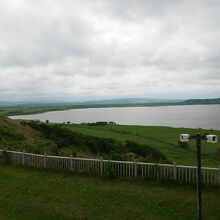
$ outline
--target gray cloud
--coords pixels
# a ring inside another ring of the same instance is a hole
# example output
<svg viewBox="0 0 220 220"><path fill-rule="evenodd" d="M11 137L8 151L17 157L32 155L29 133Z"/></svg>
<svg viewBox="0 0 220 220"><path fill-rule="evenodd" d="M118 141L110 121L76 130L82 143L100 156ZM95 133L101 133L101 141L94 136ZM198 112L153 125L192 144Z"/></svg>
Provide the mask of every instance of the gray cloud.
<svg viewBox="0 0 220 220"><path fill-rule="evenodd" d="M220 28L218 22L220 18L220 2L215 0L186 1L172 0L166 1L124 0L120 1L112 0L97 0L93 1L85 0L66 0L62 1L46 0L42 1L26 0L1 0L0 6L0 100L62 99L71 100L122 97L160 97L164 98L213 97L220 96L220 46L218 42L220 35Z"/></svg>

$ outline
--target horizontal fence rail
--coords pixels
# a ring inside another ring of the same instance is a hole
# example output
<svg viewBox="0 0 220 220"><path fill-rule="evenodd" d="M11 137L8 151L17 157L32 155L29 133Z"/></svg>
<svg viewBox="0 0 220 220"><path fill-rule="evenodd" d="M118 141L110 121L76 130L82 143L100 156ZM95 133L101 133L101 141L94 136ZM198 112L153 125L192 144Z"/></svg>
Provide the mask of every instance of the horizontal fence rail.
<svg viewBox="0 0 220 220"><path fill-rule="evenodd" d="M196 183L197 179L196 174L196 166L186 166L174 164L167 164L145 163L134 161L117 161L98 159L76 158L71 156L69 157L53 156L28 153L23 152L9 151L0 150L0 161L28 167L47 169L79 173L85 173L105 175L113 175L118 177L133 178L146 179L169 180L173 180L178 182L189 183ZM202 167L202 178L203 184L220 186L220 167L218 168Z"/></svg>

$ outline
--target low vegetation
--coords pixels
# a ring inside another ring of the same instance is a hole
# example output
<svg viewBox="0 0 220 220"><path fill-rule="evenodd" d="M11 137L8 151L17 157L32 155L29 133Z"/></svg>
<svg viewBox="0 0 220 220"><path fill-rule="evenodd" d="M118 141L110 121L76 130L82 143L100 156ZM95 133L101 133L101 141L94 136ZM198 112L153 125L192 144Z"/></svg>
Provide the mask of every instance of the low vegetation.
<svg viewBox="0 0 220 220"><path fill-rule="evenodd" d="M45 138L54 142L57 146L57 152L61 149L69 149L72 155L78 151L83 152L83 151L88 152L96 157L101 155L104 159L119 160L129 160L138 159L139 161L156 162L168 162L167 158L160 151L149 146L147 144L143 145L137 143L133 141L127 141L123 142L116 140L112 138L96 137L88 135L83 134L75 131L72 131L59 125L50 125L43 123L30 122L26 122L25 124L40 132Z"/></svg>
<svg viewBox="0 0 220 220"><path fill-rule="evenodd" d="M0 186L1 190L0 201L0 219L15 220L19 219L26 220L71 220L97 220L101 219L110 220L132 220L136 219L141 220L156 220L160 219L167 220L192 220L196 219L196 189L192 186L178 185L145 181L132 181L120 179L110 180L104 177L92 177L47 171L43 171L0 164ZM220 192L219 188L203 189L203 211L204 219L218 220L220 215Z"/></svg>
<svg viewBox="0 0 220 220"><path fill-rule="evenodd" d="M0 117L0 149L5 149L21 151L26 150L24 151L35 153L42 153L42 155L45 151L54 154L56 153L56 146L53 142L42 137L40 133L28 126L22 126L19 121L14 121L9 119L5 117Z"/></svg>

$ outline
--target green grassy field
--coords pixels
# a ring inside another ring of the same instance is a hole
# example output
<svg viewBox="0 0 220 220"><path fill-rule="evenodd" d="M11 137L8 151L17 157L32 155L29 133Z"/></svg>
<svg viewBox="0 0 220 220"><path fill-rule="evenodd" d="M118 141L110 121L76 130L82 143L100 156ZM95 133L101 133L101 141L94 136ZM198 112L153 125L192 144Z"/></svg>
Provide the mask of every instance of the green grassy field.
<svg viewBox="0 0 220 220"><path fill-rule="evenodd" d="M189 165L196 165L195 154L195 142L191 141L188 149L181 149L178 145L179 134L184 133L194 134L198 132L203 133L210 133L217 134L220 138L220 131L213 131L201 129L172 128L170 127L148 126L136 126L114 125L100 126L78 125L61 125L71 130L83 133L84 134L101 137L114 138L121 141L130 140L143 144L146 144L159 150L167 156L169 160L177 162L178 164ZM220 165L220 149L218 153L218 149L220 148L220 143L214 144L203 142L202 145L202 166L208 166L215 167Z"/></svg>
<svg viewBox="0 0 220 220"><path fill-rule="evenodd" d="M191 186L169 184L144 181L118 180L110 180L105 177L98 177L84 176L23 168L0 164L0 219L5 220L53 220L66 220L70 219L89 220L115 220L137 220L164 220L195 219L196 209L196 192L195 187ZM204 219L218 220L220 215L220 188L205 188L203 194L203 199Z"/></svg>

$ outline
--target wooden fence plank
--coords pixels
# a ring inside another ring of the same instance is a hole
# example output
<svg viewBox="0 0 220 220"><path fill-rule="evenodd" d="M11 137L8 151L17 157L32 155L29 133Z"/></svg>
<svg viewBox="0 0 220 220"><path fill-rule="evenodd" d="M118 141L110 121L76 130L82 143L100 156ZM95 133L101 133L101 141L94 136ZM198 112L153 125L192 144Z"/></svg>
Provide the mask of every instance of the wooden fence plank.
<svg viewBox="0 0 220 220"><path fill-rule="evenodd" d="M196 183L196 166L187 166L177 165L175 162L173 165L169 164L143 163L136 160L132 162L128 161L113 161L103 160L103 158L98 159L78 158L74 158L71 154L70 157L51 156L46 154L42 155L23 152L10 151L6 151L0 150L0 153L2 153L5 162L13 163L19 165L38 168L47 169L75 172L82 173L91 173L103 175L108 175L110 166L118 177L135 178L150 179L167 180L171 180L173 179L180 182L192 183ZM202 167L202 179L204 184L212 185L216 185L220 186L220 165L218 168Z"/></svg>

